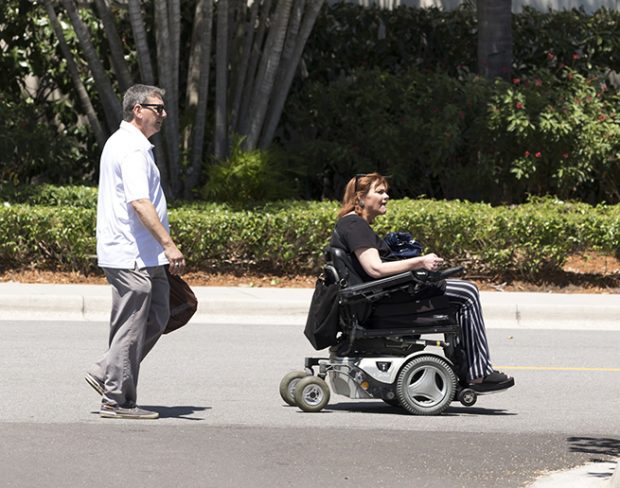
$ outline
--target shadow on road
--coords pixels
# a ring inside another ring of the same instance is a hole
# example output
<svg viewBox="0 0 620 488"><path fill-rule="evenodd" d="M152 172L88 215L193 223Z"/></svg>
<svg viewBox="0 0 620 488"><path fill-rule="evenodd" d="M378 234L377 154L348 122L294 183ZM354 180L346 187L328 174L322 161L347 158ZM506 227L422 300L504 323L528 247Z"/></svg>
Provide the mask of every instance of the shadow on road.
<svg viewBox="0 0 620 488"><path fill-rule="evenodd" d="M361 413L384 414L388 414L411 415L403 409L398 407L388 405L382 402L375 402L361 401L355 403L351 402L347 402L328 405L325 410L346 411ZM517 414L506 410L481 408L473 407L450 407L441 415L445 416L466 415L508 416Z"/></svg>
<svg viewBox="0 0 620 488"><path fill-rule="evenodd" d="M592 462L601 461L609 461L609 459L601 459L601 456L615 458L620 456L620 439L616 438L602 437L569 437L567 440L571 452L574 452L590 454L594 456L591 460Z"/></svg>
<svg viewBox="0 0 620 488"><path fill-rule="evenodd" d="M193 417L190 415L211 409L211 407L187 406L175 406L171 407L159 406L141 406L141 408L157 412L161 418L176 418L196 421L205 420L204 416L198 417Z"/></svg>

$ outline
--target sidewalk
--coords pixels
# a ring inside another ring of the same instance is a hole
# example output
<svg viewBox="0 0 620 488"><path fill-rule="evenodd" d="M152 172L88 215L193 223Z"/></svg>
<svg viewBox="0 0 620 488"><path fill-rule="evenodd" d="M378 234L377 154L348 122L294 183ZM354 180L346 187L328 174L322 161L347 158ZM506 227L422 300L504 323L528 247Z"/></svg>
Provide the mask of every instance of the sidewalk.
<svg viewBox="0 0 620 488"><path fill-rule="evenodd" d="M536 328L574 330L584 329L601 330L620 330L620 297L616 295L554 294L515 292L480 292L487 328L516 328L529 329ZM0 320L32 320L36 319L73 321L107 321L111 306L111 291L109 285L37 284L6 283L0 283ZM313 290L308 288L197 287L193 287L199 302L198 310L192 322L213 322L232 315L240 317L251 317L261 323L270 319L304 324Z"/></svg>

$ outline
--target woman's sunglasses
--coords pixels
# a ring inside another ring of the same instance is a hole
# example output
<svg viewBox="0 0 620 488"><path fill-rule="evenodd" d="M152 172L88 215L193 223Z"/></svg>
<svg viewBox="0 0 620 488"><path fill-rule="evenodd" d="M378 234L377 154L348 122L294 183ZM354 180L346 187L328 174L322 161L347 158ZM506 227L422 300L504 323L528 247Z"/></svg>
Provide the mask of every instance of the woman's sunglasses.
<svg viewBox="0 0 620 488"><path fill-rule="evenodd" d="M357 174L355 175L355 179L354 192L358 193L357 192L359 191L358 187L358 183L359 179L365 177L369 175L367 174ZM391 178L391 175L386 175L382 177L386 179Z"/></svg>

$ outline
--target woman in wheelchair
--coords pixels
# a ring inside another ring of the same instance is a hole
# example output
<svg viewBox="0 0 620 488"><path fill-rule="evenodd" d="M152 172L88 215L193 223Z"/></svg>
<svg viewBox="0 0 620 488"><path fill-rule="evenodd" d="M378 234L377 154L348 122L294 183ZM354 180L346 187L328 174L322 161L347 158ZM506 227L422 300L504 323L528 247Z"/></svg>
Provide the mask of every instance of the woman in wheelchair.
<svg viewBox="0 0 620 488"><path fill-rule="evenodd" d="M405 272L423 269L430 271L437 271L445 261L434 253L406 259L386 261L391 251L387 244L370 227L375 218L386 213L389 198L387 180L377 172L353 177L347 184L334 234L332 237L331 246L344 248L351 256L356 273L366 282ZM475 284L462 280L446 280L445 294L453 305L457 307L457 321L461 329L462 344L467 358L467 380L471 388L479 392L501 391L514 385L514 379L492 368L478 289Z"/></svg>

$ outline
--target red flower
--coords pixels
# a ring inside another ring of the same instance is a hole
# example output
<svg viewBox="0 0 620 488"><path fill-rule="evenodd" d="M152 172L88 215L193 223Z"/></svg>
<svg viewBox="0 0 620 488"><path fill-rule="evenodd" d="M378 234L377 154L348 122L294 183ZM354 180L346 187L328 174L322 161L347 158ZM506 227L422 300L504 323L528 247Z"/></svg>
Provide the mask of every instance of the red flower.
<svg viewBox="0 0 620 488"><path fill-rule="evenodd" d="M519 85L521 81L519 78L514 78L513 77L512 82L514 85Z"/></svg>
<svg viewBox="0 0 620 488"><path fill-rule="evenodd" d="M566 159L569 157L569 153L568 152L564 152L563 154L562 152L562 156L565 160Z"/></svg>
<svg viewBox="0 0 620 488"><path fill-rule="evenodd" d="M530 156L530 152L526 150L524 153L524 157L526 157L526 158Z"/></svg>
<svg viewBox="0 0 620 488"><path fill-rule="evenodd" d="M523 103L519 102L516 102L515 107L517 110L521 110L525 108L524 107Z"/></svg>
<svg viewBox="0 0 620 488"><path fill-rule="evenodd" d="M572 55L573 62L574 61L575 61L581 58L580 54L578 52L574 52Z"/></svg>
<svg viewBox="0 0 620 488"><path fill-rule="evenodd" d="M543 83L542 80L538 79L536 79L535 82L535 86L537 87L541 87Z"/></svg>
<svg viewBox="0 0 620 488"><path fill-rule="evenodd" d="M555 54L551 51L547 52L547 59L550 61L554 59L555 58Z"/></svg>
<svg viewBox="0 0 620 488"><path fill-rule="evenodd" d="M543 154L539 151L535 153L535 157L538 158L540 158L542 155Z"/></svg>
<svg viewBox="0 0 620 488"><path fill-rule="evenodd" d="M598 117L598 120L601 121L601 122L606 120L607 118L608 117L604 114L600 114Z"/></svg>

